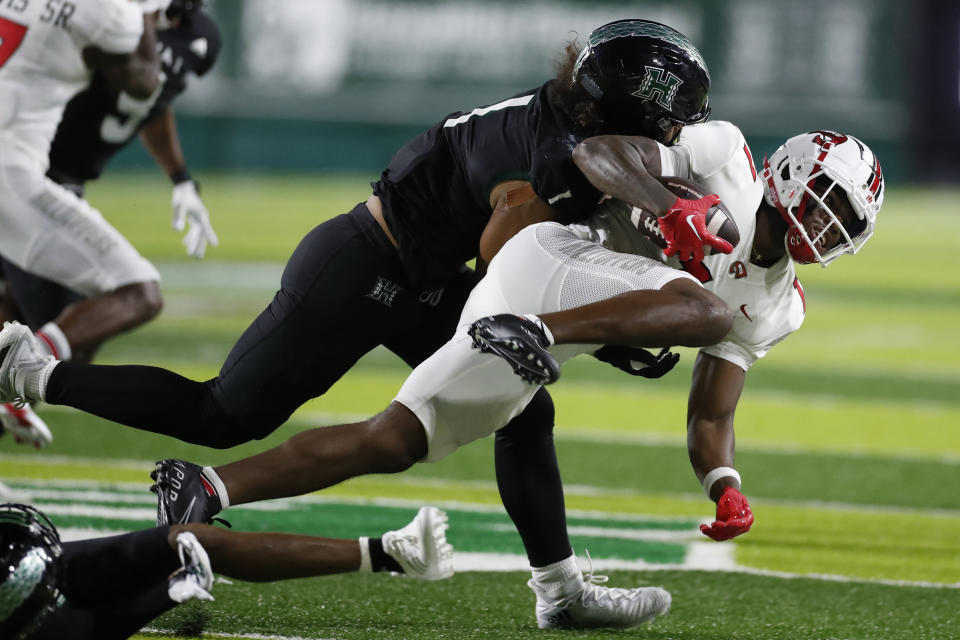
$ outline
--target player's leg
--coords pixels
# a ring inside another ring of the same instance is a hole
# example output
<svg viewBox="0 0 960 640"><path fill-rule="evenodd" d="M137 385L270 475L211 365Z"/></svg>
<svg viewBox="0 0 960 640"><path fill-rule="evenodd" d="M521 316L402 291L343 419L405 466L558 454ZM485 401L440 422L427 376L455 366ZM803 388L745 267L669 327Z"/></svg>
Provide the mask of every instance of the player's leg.
<svg viewBox="0 0 960 640"><path fill-rule="evenodd" d="M534 572L529 584L537 596L536 610L539 626L547 627L634 626L668 610L671 596L660 588L610 589L584 581L571 549L566 529L562 486L552 436L552 415L522 415L498 432L495 447L498 483L504 503L520 533ZM558 225L546 225L539 229L530 228L508 243L490 266L489 277L513 312L542 314L590 303L628 291L646 289L655 292L684 275L661 264L606 251L577 241ZM524 272L540 274L539 283L511 275ZM478 305L474 315L487 311ZM573 345L555 350L573 349Z"/></svg>
<svg viewBox="0 0 960 640"><path fill-rule="evenodd" d="M570 557L573 553L567 532L563 488L553 440L554 412L553 402L545 388L541 388L524 411L495 434L495 463L497 484L503 505L513 521L522 540L532 567L544 567Z"/></svg>
<svg viewBox="0 0 960 640"><path fill-rule="evenodd" d="M428 447L425 431L417 417L402 405L394 402L383 412L363 422L311 429L297 434L279 446L237 461L215 467L205 467L189 462L173 459L161 461L151 475L156 482L152 489L158 496L158 525L208 521L227 506L269 499L301 495L325 488L356 476L374 473L395 473L405 470L426 455Z"/></svg>
<svg viewBox="0 0 960 640"><path fill-rule="evenodd" d="M389 278L398 279L401 268L394 249L376 234L382 232L365 208L359 207L353 212L322 224L305 237L289 261L278 294L236 343L217 378L206 382L195 382L161 368L137 366L108 367L61 362L54 368L40 398L52 403L69 405L122 424L164 434L190 442L223 448L265 436L281 424L306 400L322 394L369 349L410 323L410 308L417 304L415 294L383 283Z"/></svg>
<svg viewBox="0 0 960 640"><path fill-rule="evenodd" d="M83 350L150 320L159 312L162 302L158 285L159 275L154 267L138 253L128 241L85 201L36 171L34 167L5 154L0 159L0 179L6 192L0 210L5 232L0 240L0 255L23 270L55 282L88 298L70 306L43 330L52 338L47 342L55 356L68 360L73 349Z"/></svg>
<svg viewBox="0 0 960 640"><path fill-rule="evenodd" d="M463 445L492 433L522 411L537 389L508 374L507 364L474 350L464 328L412 372L390 406L375 417L359 423L314 429L299 433L278 447L236 462L212 468L174 460L162 461L155 473L159 522L205 521L228 505L310 493L359 474L400 472L420 460L436 461Z"/></svg>

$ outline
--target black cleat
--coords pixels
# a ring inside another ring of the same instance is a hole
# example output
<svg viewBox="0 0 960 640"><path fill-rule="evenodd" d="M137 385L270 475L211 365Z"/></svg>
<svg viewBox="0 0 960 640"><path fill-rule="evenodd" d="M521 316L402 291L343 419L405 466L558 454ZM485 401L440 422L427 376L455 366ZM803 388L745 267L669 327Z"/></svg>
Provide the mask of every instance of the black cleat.
<svg viewBox="0 0 960 640"><path fill-rule="evenodd" d="M150 490L158 495L157 526L192 523L212 523L215 515L222 510L222 502L213 484L205 477L202 466L178 459L167 459L156 463L156 469L149 474L155 483Z"/></svg>
<svg viewBox="0 0 960 640"><path fill-rule="evenodd" d="M507 361L517 375L530 384L545 385L555 382L560 376L560 365L548 349L550 341L542 326L537 322L526 317L509 314L500 314L493 316L488 316L475 321L467 331L473 341L473 347L485 353L492 353Z"/></svg>

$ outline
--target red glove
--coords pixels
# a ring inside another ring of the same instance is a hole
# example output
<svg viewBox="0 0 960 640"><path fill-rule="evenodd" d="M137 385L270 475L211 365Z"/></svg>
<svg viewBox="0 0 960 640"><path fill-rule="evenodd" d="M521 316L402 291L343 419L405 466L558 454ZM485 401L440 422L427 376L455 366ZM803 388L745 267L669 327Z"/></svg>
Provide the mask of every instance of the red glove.
<svg viewBox="0 0 960 640"><path fill-rule="evenodd" d="M717 503L716 519L711 525L704 524L700 525L701 532L716 541L722 541L730 539L748 531L754 522L754 518L746 498L736 489L732 487L726 487Z"/></svg>
<svg viewBox="0 0 960 640"><path fill-rule="evenodd" d="M706 215L709 209L720 202L720 198L715 194L709 194L700 199L693 200L678 198L665 214L659 217L659 225L667 244L664 254L668 256L677 254L681 261L702 262L704 256L703 245L709 245L721 253L730 253L734 247L728 242L708 232L706 226Z"/></svg>

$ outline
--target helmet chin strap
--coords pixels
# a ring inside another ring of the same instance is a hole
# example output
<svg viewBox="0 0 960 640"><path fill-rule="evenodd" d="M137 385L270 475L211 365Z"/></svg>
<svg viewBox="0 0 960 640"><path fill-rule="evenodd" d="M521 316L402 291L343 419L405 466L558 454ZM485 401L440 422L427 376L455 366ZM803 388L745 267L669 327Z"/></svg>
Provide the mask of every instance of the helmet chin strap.
<svg viewBox="0 0 960 640"><path fill-rule="evenodd" d="M811 264L820 262L800 224L809 197L803 198L796 217L791 215L781 201L773 179L773 171L765 154L763 161L763 175L766 201L775 208L788 225L788 230L784 238L784 243L788 254L795 261L801 264Z"/></svg>

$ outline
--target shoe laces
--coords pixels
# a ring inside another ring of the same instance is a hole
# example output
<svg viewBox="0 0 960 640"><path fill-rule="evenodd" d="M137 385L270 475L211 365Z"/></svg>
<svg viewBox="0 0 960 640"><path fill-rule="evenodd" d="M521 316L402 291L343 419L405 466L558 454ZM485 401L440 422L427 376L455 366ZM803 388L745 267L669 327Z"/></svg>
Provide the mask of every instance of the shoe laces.
<svg viewBox="0 0 960 640"><path fill-rule="evenodd" d="M582 601L585 606L592 604L599 606L608 605L618 608L634 606L638 605L637 598L627 589L601 586L610 581L608 576L595 574L591 557L588 549L585 549L589 569L583 575L585 584L582 593Z"/></svg>

